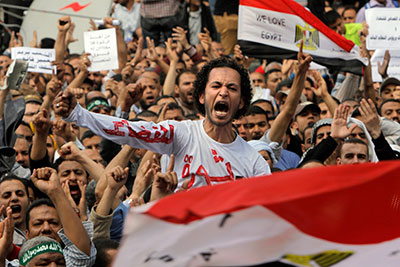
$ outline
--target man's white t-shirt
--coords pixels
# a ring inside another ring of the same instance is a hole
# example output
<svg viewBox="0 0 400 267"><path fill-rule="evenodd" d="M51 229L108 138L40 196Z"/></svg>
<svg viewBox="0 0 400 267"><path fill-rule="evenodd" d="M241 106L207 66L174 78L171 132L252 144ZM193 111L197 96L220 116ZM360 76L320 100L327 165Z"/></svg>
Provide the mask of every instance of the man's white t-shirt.
<svg viewBox="0 0 400 267"><path fill-rule="evenodd" d="M115 117L90 112L77 105L66 121L75 123L82 127L88 128L98 135L119 144L126 144L136 148L147 149L162 154L175 155L175 165L174 169L178 177L178 188L186 179L190 179L189 187L197 187L231 181L241 178L270 174L268 163L245 141L238 135L232 143L226 144L220 143L207 136L203 126L203 120L197 121L164 121L157 124L152 122L132 122Z"/></svg>

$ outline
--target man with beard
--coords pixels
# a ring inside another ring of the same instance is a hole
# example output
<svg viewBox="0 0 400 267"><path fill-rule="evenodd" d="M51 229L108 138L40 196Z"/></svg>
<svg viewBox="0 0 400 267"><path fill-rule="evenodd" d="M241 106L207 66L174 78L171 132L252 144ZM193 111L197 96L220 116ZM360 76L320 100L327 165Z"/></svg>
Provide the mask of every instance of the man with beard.
<svg viewBox="0 0 400 267"><path fill-rule="evenodd" d="M194 81L196 80L196 76L194 72L187 70L185 70L180 73L176 76L175 94L178 95L177 101L184 111L184 116L195 113L194 100L193 101L194 87Z"/></svg>
<svg viewBox="0 0 400 267"><path fill-rule="evenodd" d="M0 180L0 211L2 205L5 205L1 215L5 218L7 216L6 211L7 207L10 207L12 210L12 216L15 227L13 237L13 243L18 246L22 246L22 245L26 240L25 234L26 224L26 211L29 205L28 192L28 187L25 181L11 174L8 174Z"/></svg>
<svg viewBox="0 0 400 267"><path fill-rule="evenodd" d="M163 121L157 124L150 122L130 122L113 117L102 116L87 111L78 105L73 95L68 92L61 92L54 103L55 112L69 121L74 121L80 126L89 128L98 135L120 144L127 144L136 148L144 148L162 154L175 154L175 164L174 169L178 177L178 187L182 186L184 180L189 181L188 188L221 183L235 180L242 177L251 177L271 173L265 160L241 138L232 128L232 120L241 116L246 112L252 98L249 77L247 71L230 58L220 58L207 63L199 73L194 84L195 89L194 94L195 104L200 113L204 114L205 119L197 121ZM142 97L144 88L140 82L129 88L133 103Z"/></svg>

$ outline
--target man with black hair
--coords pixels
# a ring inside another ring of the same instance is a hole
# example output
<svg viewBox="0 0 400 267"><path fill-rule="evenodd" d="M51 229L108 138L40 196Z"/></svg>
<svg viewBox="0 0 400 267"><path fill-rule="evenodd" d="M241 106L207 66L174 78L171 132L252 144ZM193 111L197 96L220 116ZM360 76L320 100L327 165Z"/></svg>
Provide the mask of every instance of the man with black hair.
<svg viewBox="0 0 400 267"><path fill-rule="evenodd" d="M400 100L391 99L387 99L381 103L379 110L380 115L383 117L387 118L396 122L400 123Z"/></svg>
<svg viewBox="0 0 400 267"><path fill-rule="evenodd" d="M29 205L28 190L28 186L26 181L12 174L6 174L0 181L0 209L3 204L4 206L3 214L1 214L4 218L7 216L6 212L6 208L9 207L12 209L12 216L14 223L15 229L14 227L13 243L18 246L21 246L26 240L25 234L26 224L26 211Z"/></svg>
<svg viewBox="0 0 400 267"><path fill-rule="evenodd" d="M111 267L112 262L117 252L117 251L119 244L118 242L110 239L95 239L94 242L97 252L95 264L94 263L93 267Z"/></svg>
<svg viewBox="0 0 400 267"><path fill-rule="evenodd" d="M368 146L365 142L360 139L355 138L351 138L349 139L345 139L345 140L340 147L339 157L337 159L337 164L342 165L346 164L350 164L365 163L369 161L369 157Z"/></svg>
<svg viewBox="0 0 400 267"><path fill-rule="evenodd" d="M252 95L247 71L230 58L220 58L207 63L199 73L195 82L194 98L197 109L205 116L205 120L195 121L164 121L157 124L149 122L130 122L113 117L102 116L86 111L77 104L74 96L67 91L60 93L54 103L55 112L69 121L75 121L78 125L89 128L97 134L120 144L128 144L136 148L144 148L162 154L174 154L176 159L174 170L178 175L178 182L180 187L185 180L189 180L189 187L197 187L235 180L240 177L251 177L270 173L269 167L263 158L242 139L237 134L232 127L232 120L245 114L249 106ZM142 97L144 87L139 83L129 88L128 96L132 97L132 104Z"/></svg>
<svg viewBox="0 0 400 267"><path fill-rule="evenodd" d="M88 130L84 132L81 138L81 141L85 149L91 149L97 151L99 154L100 152L100 143L102 138L99 136L95 135L92 131Z"/></svg>
<svg viewBox="0 0 400 267"><path fill-rule="evenodd" d="M173 102L172 102L168 104L167 109L164 116L164 120L171 120L180 121L184 120L184 112L181 106ZM158 115L159 116L161 115L162 109L161 109Z"/></svg>
<svg viewBox="0 0 400 267"><path fill-rule="evenodd" d="M265 76L266 84L267 88L270 89L271 93L270 94L274 96L275 94L277 85L282 81L282 73L280 69L270 69L270 70L266 72Z"/></svg>
<svg viewBox="0 0 400 267"><path fill-rule="evenodd" d="M269 128L269 125L267 113L261 108L257 106L251 105L247 113L246 112L247 125L250 135L250 140L256 140L260 139Z"/></svg>

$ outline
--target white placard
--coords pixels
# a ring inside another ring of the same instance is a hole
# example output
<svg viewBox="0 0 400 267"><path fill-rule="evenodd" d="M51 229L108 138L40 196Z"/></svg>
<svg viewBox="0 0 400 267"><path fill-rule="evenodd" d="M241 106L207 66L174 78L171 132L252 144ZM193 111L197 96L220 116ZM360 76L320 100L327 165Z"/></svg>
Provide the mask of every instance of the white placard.
<svg viewBox="0 0 400 267"><path fill-rule="evenodd" d="M383 49L399 49L400 35L400 9L394 8L371 8L366 10L366 21L369 27L369 34L367 38L367 46L368 50Z"/></svg>
<svg viewBox="0 0 400 267"><path fill-rule="evenodd" d="M390 55L390 59L389 66L387 72L388 76L390 77L394 77L398 79L400 79L400 50L391 50L389 51ZM372 78L374 82L381 82L382 78L378 71L377 64L378 60L382 65L384 58L385 50L383 49L377 49L371 58L372 70Z"/></svg>
<svg viewBox="0 0 400 267"><path fill-rule="evenodd" d="M55 49L43 49L27 47L15 47L11 49L11 57L14 61L14 59L20 59L28 62L28 72L32 72L43 73L51 74L54 67L51 64L52 61L55 61Z"/></svg>
<svg viewBox="0 0 400 267"><path fill-rule="evenodd" d="M108 29L88 32L84 32L84 42L85 52L90 54L89 58L92 64L89 68L89 71L97 71L118 69L118 55L117 48L116 33L115 28Z"/></svg>

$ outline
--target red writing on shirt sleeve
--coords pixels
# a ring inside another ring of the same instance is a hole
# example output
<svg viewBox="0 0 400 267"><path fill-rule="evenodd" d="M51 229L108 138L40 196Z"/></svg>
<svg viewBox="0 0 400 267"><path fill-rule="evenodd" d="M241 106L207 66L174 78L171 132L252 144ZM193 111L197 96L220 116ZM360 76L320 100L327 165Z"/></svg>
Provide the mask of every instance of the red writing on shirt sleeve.
<svg viewBox="0 0 400 267"><path fill-rule="evenodd" d="M126 128L128 131L128 136L136 138L142 140L149 143L162 143L169 144L172 142L174 134L174 126L169 124L169 130L162 125L158 125L158 127L154 126L153 125L152 130L148 130L143 126L139 127L143 130L138 131L134 131L130 126L127 120L123 120L119 121L113 121L114 129L103 129L105 133L110 135L121 136L125 136L125 132L121 131L120 128ZM169 132L169 137L167 136Z"/></svg>

